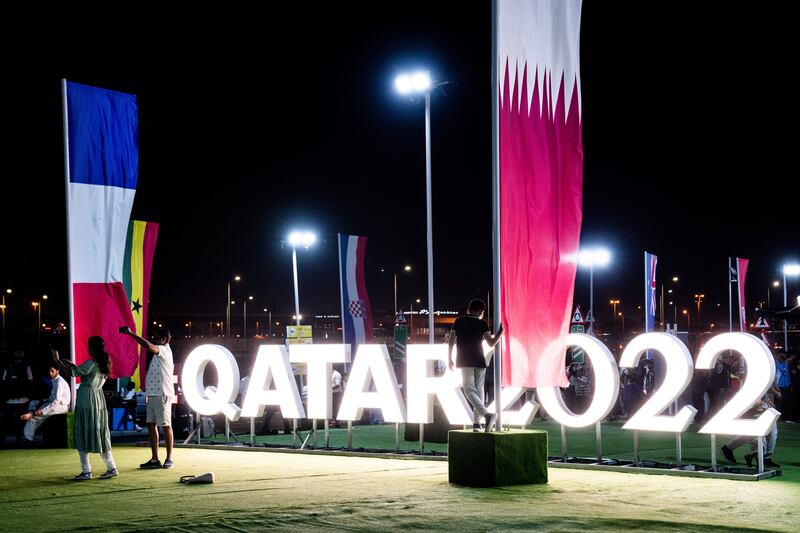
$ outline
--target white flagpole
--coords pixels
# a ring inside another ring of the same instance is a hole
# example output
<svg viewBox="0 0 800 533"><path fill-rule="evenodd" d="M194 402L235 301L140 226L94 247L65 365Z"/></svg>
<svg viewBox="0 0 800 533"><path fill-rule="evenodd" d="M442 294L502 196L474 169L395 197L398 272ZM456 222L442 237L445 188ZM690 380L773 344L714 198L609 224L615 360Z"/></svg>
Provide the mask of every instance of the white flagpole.
<svg viewBox="0 0 800 533"><path fill-rule="evenodd" d="M493 323L497 329L502 322L501 309L500 267L500 183L499 160L499 93L498 70L498 0L492 0L492 60L491 75L492 107L492 144L493 236L493 292L494 296L493 309ZM494 393L497 417L495 430L502 430L501 392L502 388L502 342L495 345L493 361L494 377Z"/></svg>
<svg viewBox="0 0 800 533"><path fill-rule="evenodd" d="M69 128L67 108L67 84L66 79L61 79L62 91L62 119L63 125L64 147L65 189L66 210L67 216L66 226L67 232L67 246L68 300L70 341L70 360L74 363L76 359L74 310L70 254L70 219L69 215L70 201L70 185L69 150ZM73 410L75 405L76 391L75 376L70 377L70 388L71 392L70 409Z"/></svg>
<svg viewBox="0 0 800 533"><path fill-rule="evenodd" d="M345 331L345 317L344 312L345 308L344 303L344 291L342 273L342 256L341 251L342 237L342 233L337 233L337 243L339 262L340 299L341 318L342 328L342 341L346 346ZM345 363L345 375L347 372L349 364Z"/></svg>
<svg viewBox="0 0 800 533"><path fill-rule="evenodd" d="M728 261L728 274L729 296L729 332L732 332L732 282L731 278L732 272L731 259L729 256ZM738 276L737 281L738 283Z"/></svg>

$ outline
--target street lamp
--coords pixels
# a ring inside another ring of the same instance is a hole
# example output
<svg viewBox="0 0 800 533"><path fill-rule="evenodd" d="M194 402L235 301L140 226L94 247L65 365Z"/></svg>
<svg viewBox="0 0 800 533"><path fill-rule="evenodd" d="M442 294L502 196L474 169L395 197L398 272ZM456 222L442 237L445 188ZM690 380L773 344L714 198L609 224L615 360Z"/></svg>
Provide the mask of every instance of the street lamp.
<svg viewBox="0 0 800 533"><path fill-rule="evenodd" d="M698 327L700 323L700 310L702 301L705 296L704 294L696 294L694 295L695 299L695 303L697 304L697 311Z"/></svg>
<svg viewBox="0 0 800 533"><path fill-rule="evenodd" d="M296 325L300 327L300 322L302 317L300 313L299 300L298 275L296 250L298 246L303 246L306 250L315 243L317 238L313 232L307 231L292 231L288 237L287 241L292 248L292 256L295 302L296 316Z"/></svg>
<svg viewBox="0 0 800 533"><path fill-rule="evenodd" d="M681 312L686 316L687 320L687 336L690 330L690 316L688 312L688 309L685 309Z"/></svg>
<svg viewBox="0 0 800 533"><path fill-rule="evenodd" d="M247 338L246 332L247 316L247 304L248 300L252 301L254 297L252 296L248 296L248 298L243 301L243 338Z"/></svg>
<svg viewBox="0 0 800 533"><path fill-rule="evenodd" d="M268 321L268 337L271 338L272 336L272 310L270 309L265 308L264 307L263 312L268 313L269 318Z"/></svg>
<svg viewBox="0 0 800 533"><path fill-rule="evenodd" d="M417 71L398 75L395 79L395 87L399 94L407 96L418 95L424 95L425 101L425 132L426 166L427 234L427 259L428 289L427 302L430 310L429 319L429 343L434 344L434 313L433 262L432 211L431 159L431 133L430 96L433 89L443 85L448 82L433 82L428 71Z"/></svg>
<svg viewBox="0 0 800 533"><path fill-rule="evenodd" d="M590 294L589 317L589 328L588 333L592 335L593 331L594 314L593 311L593 272L595 266L602 267L606 266L610 263L611 255L607 249L601 248L580 250L578 257L578 265L584 267L588 267L590 274Z"/></svg>
<svg viewBox="0 0 800 533"><path fill-rule="evenodd" d="M412 302L410 307L409 330L409 339L413 339L413 310L414 302ZM422 303L420 299L417 299L414 301L418 304Z"/></svg>
<svg viewBox="0 0 800 533"><path fill-rule="evenodd" d="M395 271L394 275L394 313L396 317L398 312L397 299L397 274ZM413 269L410 265L404 265L402 270L405 272L409 272Z"/></svg>
<svg viewBox="0 0 800 533"><path fill-rule="evenodd" d="M6 335L6 303L5 299L7 294L12 294L12 289L7 288L2 295L2 305L0 305L0 309L2 312L2 330L3 338L5 341Z"/></svg>
<svg viewBox="0 0 800 533"><path fill-rule="evenodd" d="M615 333L616 331L616 319L617 313L616 309L618 304L620 303L620 299L613 299L608 302L613 306L613 312L612 317L614 329Z"/></svg>
<svg viewBox="0 0 800 533"><path fill-rule="evenodd" d="M38 301L32 301L32 305L34 309L37 314L37 343L40 344L41 322L41 303Z"/></svg>
<svg viewBox="0 0 800 533"><path fill-rule="evenodd" d="M782 269L783 275L783 285L784 307L788 309L787 288L787 276L796 276L800 275L800 264L795 263L793 264L784 264ZM784 330L784 352L788 352L788 324L786 319L783 320Z"/></svg>
<svg viewBox="0 0 800 533"><path fill-rule="evenodd" d="M664 302L664 282L661 285L661 302L660 300L661 307L661 311L660 315L662 327L665 323L664 314L665 309ZM672 276L672 282L676 284L679 280L678 276ZM667 292L670 294L673 293L673 289L669 289Z"/></svg>
<svg viewBox="0 0 800 533"><path fill-rule="evenodd" d="M230 338L231 332L230 333L231 311L231 280L229 280L227 284L227 304L226 327L226 338ZM242 279L238 274L233 277L233 281L238 282Z"/></svg>

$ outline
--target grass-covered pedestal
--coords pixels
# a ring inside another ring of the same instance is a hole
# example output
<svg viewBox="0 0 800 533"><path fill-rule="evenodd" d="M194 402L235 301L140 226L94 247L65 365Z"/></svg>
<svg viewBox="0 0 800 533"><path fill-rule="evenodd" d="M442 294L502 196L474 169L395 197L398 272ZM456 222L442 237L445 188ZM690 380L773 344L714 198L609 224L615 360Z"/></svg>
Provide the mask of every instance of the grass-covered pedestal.
<svg viewBox="0 0 800 533"><path fill-rule="evenodd" d="M547 483L548 433L542 430L519 430L485 433L477 433L470 430L449 431L448 455L449 471L449 482L457 484L478 487L489 487L513 485Z"/></svg>

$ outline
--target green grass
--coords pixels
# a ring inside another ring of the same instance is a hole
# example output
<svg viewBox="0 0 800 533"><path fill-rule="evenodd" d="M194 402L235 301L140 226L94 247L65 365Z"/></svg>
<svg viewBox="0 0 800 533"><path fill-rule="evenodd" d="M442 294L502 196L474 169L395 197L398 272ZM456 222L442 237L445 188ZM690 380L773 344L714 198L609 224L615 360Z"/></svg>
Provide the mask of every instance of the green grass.
<svg viewBox="0 0 800 533"><path fill-rule="evenodd" d="M176 449L174 470L139 471L138 464L149 458L149 448L116 445L114 451L120 474L119 478L75 483L69 479L80 471L75 450L0 450L0 512L3 532L84 530L123 531L169 531L356 530L483 530L604 531L627 529L642 531L797 531L800 523L800 485L798 475L798 432L793 425L781 424L776 460L784 465L784 477L755 482L557 469L549 469L549 484L483 489L461 487L447 483L447 462L275 453L251 450ZM354 436L369 446L387 441L394 446L393 427L355 427ZM590 456L594 449L593 431L569 431L570 453ZM630 436L608 424L604 438L608 453L627 453ZM642 451L668 458L674 440L669 437L642 438ZM179 476L213 471L218 479L213 485L187 486L178 483ZM705 457L705 440L688 432L686 456ZM559 453L558 429L550 432L552 453ZM97 455L91 456L96 474L105 469Z"/></svg>
<svg viewBox="0 0 800 533"><path fill-rule="evenodd" d="M773 460L782 466L782 481L800 483L800 424L779 423L779 436ZM355 450L367 449L393 451L395 447L395 437L394 424L354 426L352 433L352 445ZM603 457L632 461L633 435L631 431L621 429L622 420L603 423L602 443ZM651 434L639 432L639 451L641 459L667 463L675 461L676 446L674 435L663 433ZM682 436L682 455L683 463L710 465L710 436L697 433L699 425L692 425ZM568 429L567 434L567 451L570 456L595 457L596 453L595 427L577 429ZM552 422L542 422L537 419L530 429L547 429L549 436L549 456L561 456L561 437L560 426ZM292 435L255 436L256 443L275 445L292 446ZM345 448L347 444L347 432L345 428L329 429L330 448ZM403 441L403 424L400 429L400 449L405 452L418 451L418 441ZM424 450L446 453L448 444L430 443L425 442ZM718 450L728 439L722 436L717 436L717 460L720 465L728 464ZM743 447L735 451L740 463L744 464L744 454L749 452L749 448ZM250 443L249 433L237 435L240 442ZM324 432L320 426L318 433L318 446L322 448ZM212 442L224 443L224 436L218 435ZM309 435L309 431L302 431L302 439ZM308 445L314 441L309 438Z"/></svg>

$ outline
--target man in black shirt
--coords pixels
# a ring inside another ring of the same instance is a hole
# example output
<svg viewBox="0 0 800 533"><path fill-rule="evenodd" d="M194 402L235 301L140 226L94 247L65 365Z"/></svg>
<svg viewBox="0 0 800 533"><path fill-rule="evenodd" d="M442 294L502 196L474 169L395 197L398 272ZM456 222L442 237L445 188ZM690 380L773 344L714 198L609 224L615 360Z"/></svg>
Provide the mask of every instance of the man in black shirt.
<svg viewBox="0 0 800 533"><path fill-rule="evenodd" d="M488 413L484 403L484 382L488 362L483 352L482 341L486 341L490 347L495 346L502 336L503 330L502 323L494 337L490 334L488 324L482 319L487 305L481 300L475 299L469 302L466 315L458 318L453 325L448 342L448 366L452 371L455 366L461 370L464 393L473 408L473 431L479 432L481 418L486 421L485 432L490 432L495 424L498 415ZM452 354L454 343L457 347L457 358L454 365Z"/></svg>

